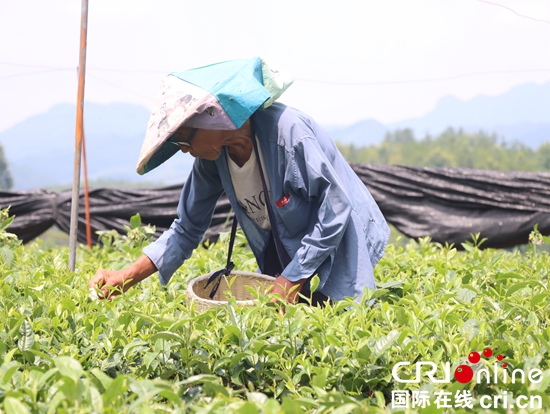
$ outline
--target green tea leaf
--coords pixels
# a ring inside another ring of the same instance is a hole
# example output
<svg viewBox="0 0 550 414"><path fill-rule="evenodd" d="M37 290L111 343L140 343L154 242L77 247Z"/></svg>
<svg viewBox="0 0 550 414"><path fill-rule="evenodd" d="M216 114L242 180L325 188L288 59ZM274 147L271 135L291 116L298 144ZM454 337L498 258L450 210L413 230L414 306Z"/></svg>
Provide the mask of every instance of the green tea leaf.
<svg viewBox="0 0 550 414"><path fill-rule="evenodd" d="M134 341L126 345L123 350L123 356L127 358L128 354L136 348L144 348L149 346L149 343L145 341L139 340L138 341Z"/></svg>
<svg viewBox="0 0 550 414"><path fill-rule="evenodd" d="M90 404L94 411L99 413L104 411L103 410L103 400L100 393L95 387L91 386L89 389L90 397Z"/></svg>
<svg viewBox="0 0 550 414"><path fill-rule="evenodd" d="M18 363L14 361L13 361L6 367L7 366L2 366L3 370L3 374L0 378L0 384L5 384L9 383L9 382L13 376L19 369L21 365Z"/></svg>
<svg viewBox="0 0 550 414"><path fill-rule="evenodd" d="M20 326L19 330L20 338L18 342L18 348L22 351L26 351L30 349L34 344L35 339L34 338L34 332L30 323L26 318Z"/></svg>
<svg viewBox="0 0 550 414"><path fill-rule="evenodd" d="M30 414L31 412L27 407L27 406L15 398L11 397L6 397L4 400L4 407L6 414Z"/></svg>
<svg viewBox="0 0 550 414"><path fill-rule="evenodd" d="M537 305L542 303L543 307L544 306L547 304L547 300L546 299L548 298L549 294L548 292L543 292L532 297L531 302L531 306L533 307Z"/></svg>
<svg viewBox="0 0 550 414"><path fill-rule="evenodd" d="M6 219L2 221L1 220L0 227L0 231L2 231L6 229L6 228L10 226L10 225L13 221L15 217L15 216L12 215Z"/></svg>
<svg viewBox="0 0 550 414"><path fill-rule="evenodd" d="M313 293L316 291L319 285L320 281L319 277L316 275L315 275L311 278L310 283L310 292Z"/></svg>
<svg viewBox="0 0 550 414"><path fill-rule="evenodd" d="M512 279L523 279L525 278L521 275L517 273L511 272L507 272L509 273L502 273L497 275L496 278L497 280Z"/></svg>
<svg viewBox="0 0 550 414"><path fill-rule="evenodd" d="M9 246L4 246L0 247L0 259L8 266L6 267L10 267L13 262L15 256Z"/></svg>
<svg viewBox="0 0 550 414"><path fill-rule="evenodd" d="M474 298L476 297L477 293L474 291L468 288L461 288L457 293L457 298L462 301L466 302L471 303Z"/></svg>
<svg viewBox="0 0 550 414"><path fill-rule="evenodd" d="M330 412L333 414L347 414L353 412L354 409L358 408L358 404L351 403L348 403L341 405Z"/></svg>
<svg viewBox="0 0 550 414"><path fill-rule="evenodd" d="M399 331L395 330L392 330L385 336L376 341L374 347L373 351L374 355L379 356L388 350L396 341L399 336Z"/></svg>
<svg viewBox="0 0 550 414"><path fill-rule="evenodd" d="M389 282L379 283L377 284L378 288L384 289L401 288L405 285L405 282L401 281L387 281Z"/></svg>
<svg viewBox="0 0 550 414"><path fill-rule="evenodd" d="M514 293L518 291L531 285L532 285L533 282L529 281L525 281L527 282L523 282L517 283L513 285L507 290L506 295L508 297L509 297Z"/></svg>
<svg viewBox="0 0 550 414"><path fill-rule="evenodd" d="M480 322L475 319L469 319L462 325L461 330L461 332L464 336L467 341L472 341L479 333L480 332L479 327L479 323Z"/></svg>
<svg viewBox="0 0 550 414"><path fill-rule="evenodd" d="M324 370L319 374L314 376L311 382L312 385L318 387L322 389L324 389L326 385L328 374L328 370Z"/></svg>
<svg viewBox="0 0 550 414"><path fill-rule="evenodd" d="M378 407L383 408L386 406L384 395L379 391L375 391L375 395Z"/></svg>
<svg viewBox="0 0 550 414"><path fill-rule="evenodd" d="M66 356L61 356L54 359L55 365L61 374L61 375L66 376L72 379L76 382L81 378L84 372L81 365L78 361L73 358Z"/></svg>
<svg viewBox="0 0 550 414"><path fill-rule="evenodd" d="M158 357L160 353L158 352L148 352L144 355L143 360L143 364L146 368L150 368L150 367L154 360Z"/></svg>
<svg viewBox="0 0 550 414"><path fill-rule="evenodd" d="M110 387L113 380L113 379L100 370L96 368L90 369L90 373L96 377L100 382L104 390L106 390Z"/></svg>
<svg viewBox="0 0 550 414"><path fill-rule="evenodd" d="M529 388L531 390L537 391L543 393L547 390L550 385L550 370L544 370L542 374L542 380L538 383L532 383Z"/></svg>
<svg viewBox="0 0 550 414"><path fill-rule="evenodd" d="M181 336L169 331L161 331L163 332L159 332L149 338L153 342L155 342L160 339L176 341L180 343L184 343L184 339Z"/></svg>
<svg viewBox="0 0 550 414"><path fill-rule="evenodd" d="M139 213L130 218L130 224L132 229L135 229L140 227L141 225L141 218Z"/></svg>
<svg viewBox="0 0 550 414"><path fill-rule="evenodd" d="M117 400L128 390L128 378L124 376L119 376L113 380L109 388L104 392L103 397L104 405L108 406L115 405Z"/></svg>

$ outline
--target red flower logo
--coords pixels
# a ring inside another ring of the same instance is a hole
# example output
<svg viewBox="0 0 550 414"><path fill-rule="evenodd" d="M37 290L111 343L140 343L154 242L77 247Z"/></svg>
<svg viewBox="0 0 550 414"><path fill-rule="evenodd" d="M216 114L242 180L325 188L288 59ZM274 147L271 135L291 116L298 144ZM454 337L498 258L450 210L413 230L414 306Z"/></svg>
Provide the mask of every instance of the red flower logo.
<svg viewBox="0 0 550 414"><path fill-rule="evenodd" d="M456 369L454 373L455 379L459 382L464 384L469 382L473 379L474 375L472 368L468 365L464 364L460 364ZM469 352L468 359L469 363L476 364L480 362L481 358L480 354L476 351ZM490 358L493 354L493 350L490 348L485 348L483 351L483 356L486 358ZM501 353L497 357L497 361L501 361L505 358ZM501 365L505 368L509 365L506 362Z"/></svg>

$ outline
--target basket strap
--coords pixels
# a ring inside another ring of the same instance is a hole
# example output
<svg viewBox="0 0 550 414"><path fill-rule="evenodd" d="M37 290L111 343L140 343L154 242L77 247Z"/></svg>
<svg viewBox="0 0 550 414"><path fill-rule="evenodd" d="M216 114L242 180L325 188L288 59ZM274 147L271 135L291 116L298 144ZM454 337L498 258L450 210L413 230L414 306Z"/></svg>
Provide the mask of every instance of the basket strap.
<svg viewBox="0 0 550 414"><path fill-rule="evenodd" d="M267 188L265 176L263 170L262 164L257 146L254 124L253 120L251 118L251 128L254 151L256 156L265 197L266 205L272 233L278 258L282 269L284 269L290 263L291 259L287 252L283 246L280 238L270 198L269 192Z"/></svg>
<svg viewBox="0 0 550 414"><path fill-rule="evenodd" d="M222 276L228 276L235 266L231 259L236 233L238 222L236 216L234 214L230 238L230 242L228 251L228 255L226 267L213 273L209 278L204 288L205 289L211 282L216 281L209 295L210 299L213 299L219 287L221 282Z"/></svg>
<svg viewBox="0 0 550 414"><path fill-rule="evenodd" d="M257 163L259 170L265 197L266 205L272 233L278 258L282 269L283 269L290 263L291 259L287 252L283 246L279 234L270 198L269 192L267 188L266 181L257 145L254 124L252 119L250 119L253 145L255 155L258 161ZM237 221L236 215L234 215L230 238L230 243L228 253L227 264L225 268L217 271L212 274L205 285L205 289L212 282L216 281L209 296L212 300L215 295L220 285L222 276L228 276L235 266L231 259L238 222Z"/></svg>

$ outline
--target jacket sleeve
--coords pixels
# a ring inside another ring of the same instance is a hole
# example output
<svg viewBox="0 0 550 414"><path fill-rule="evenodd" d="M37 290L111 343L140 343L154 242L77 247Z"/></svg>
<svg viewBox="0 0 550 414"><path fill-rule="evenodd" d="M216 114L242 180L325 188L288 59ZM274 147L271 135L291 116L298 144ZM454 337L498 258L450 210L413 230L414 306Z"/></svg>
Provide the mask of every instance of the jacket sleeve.
<svg viewBox="0 0 550 414"><path fill-rule="evenodd" d="M287 155L287 165L284 185L297 195L303 198L308 206L307 212L311 217L302 217L310 222L300 246L289 265L283 270L283 276L293 282L312 276L327 258L333 261L337 250L348 224L352 209L350 198L335 171L329 159L315 138L306 136L296 141Z"/></svg>
<svg viewBox="0 0 550 414"><path fill-rule="evenodd" d="M177 209L178 215L168 230L163 233L155 242L144 248L144 254L148 256L158 269L159 279L163 285L167 284L174 273L192 253L201 241L205 232L210 224L217 201L223 192L221 182L214 162L196 159L192 171L184 185Z"/></svg>

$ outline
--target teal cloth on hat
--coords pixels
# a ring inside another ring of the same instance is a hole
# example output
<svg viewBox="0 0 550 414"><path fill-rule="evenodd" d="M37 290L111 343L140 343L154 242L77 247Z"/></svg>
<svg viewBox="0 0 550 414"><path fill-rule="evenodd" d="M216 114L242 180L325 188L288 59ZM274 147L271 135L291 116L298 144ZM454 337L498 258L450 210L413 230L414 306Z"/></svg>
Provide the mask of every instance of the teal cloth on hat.
<svg viewBox="0 0 550 414"><path fill-rule="evenodd" d="M284 69L259 57L227 61L179 72L173 72L164 79L151 114L146 134L139 157L136 171L140 174L144 174L154 169L178 152L178 147L167 142L173 133L183 125L206 129L239 129L259 107L268 108L293 82L292 76Z"/></svg>
<svg viewBox="0 0 550 414"><path fill-rule="evenodd" d="M222 62L181 72L173 72L172 75L197 86L209 92L218 99L219 103L238 129L266 100L272 97L270 93L263 85L262 62L261 58L257 57L252 59L244 59Z"/></svg>

